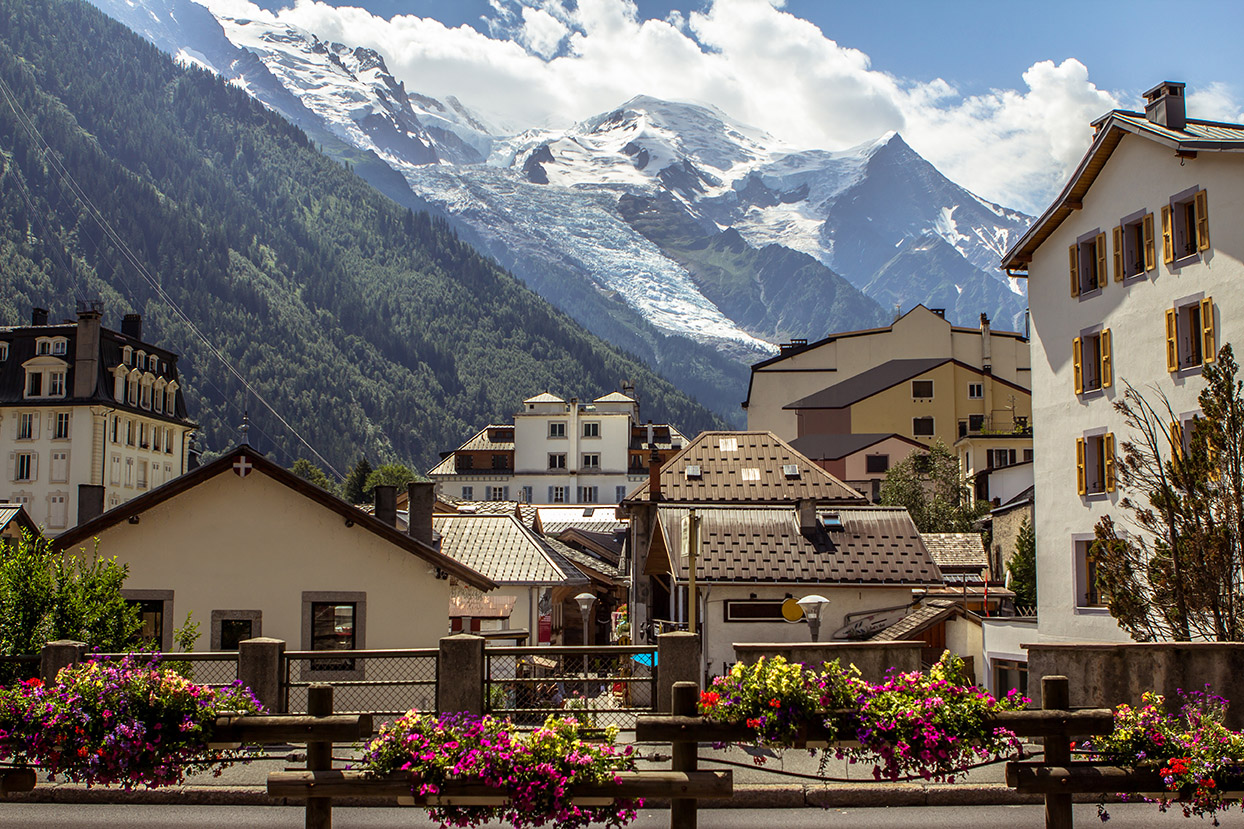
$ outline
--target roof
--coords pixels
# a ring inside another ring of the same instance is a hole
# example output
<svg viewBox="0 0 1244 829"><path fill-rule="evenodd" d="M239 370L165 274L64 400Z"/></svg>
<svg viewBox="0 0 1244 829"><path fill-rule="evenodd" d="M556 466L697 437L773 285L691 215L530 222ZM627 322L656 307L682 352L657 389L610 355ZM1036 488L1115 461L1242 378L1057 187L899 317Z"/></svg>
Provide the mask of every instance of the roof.
<svg viewBox="0 0 1244 829"><path fill-rule="evenodd" d="M513 438L514 426L502 424L490 424L483 429L454 451L493 451L498 452L515 449L515 444ZM490 432L502 431L508 433L510 440L490 440Z"/></svg>
<svg viewBox="0 0 1244 829"><path fill-rule="evenodd" d="M958 607L955 601L943 599L931 599L923 602L913 611L891 626L868 638L872 641L901 641L908 640L937 623L957 613Z"/></svg>
<svg viewBox="0 0 1244 829"><path fill-rule="evenodd" d="M1184 130L1174 130L1149 121L1143 113L1115 109L1093 123L1097 130L1092 143L1061 192L1021 238L1002 257L1001 268L1025 274L1037 248L1082 204L1085 196L1124 136L1135 135L1168 146L1177 153L1212 152L1244 152L1244 125L1187 118Z"/></svg>
<svg viewBox="0 0 1244 829"><path fill-rule="evenodd" d="M566 403L564 399L550 393L545 392L522 401L525 403Z"/></svg>
<svg viewBox="0 0 1244 829"><path fill-rule="evenodd" d="M942 570L952 568L966 568L983 569L989 565L981 534L970 533L922 533L921 536L934 560Z"/></svg>
<svg viewBox="0 0 1244 829"><path fill-rule="evenodd" d="M595 576L597 580L612 584L616 584L625 574L619 566L574 548L556 539L545 538L545 542L556 552L572 563L577 569L590 578Z"/></svg>
<svg viewBox="0 0 1244 829"><path fill-rule="evenodd" d="M1035 486L1030 486L998 507L991 510L991 514L1003 513L1032 503L1034 499L1035 490Z"/></svg>
<svg viewBox="0 0 1244 829"><path fill-rule="evenodd" d="M751 582L861 584L939 584L942 577L905 508L899 507L856 507L817 510L819 516L838 515L842 530L814 530L806 536L801 532L797 508L789 506L731 506L695 509L700 521L700 549L696 566L697 579L706 582ZM667 551L673 549L677 577L685 579L690 574L683 550L683 526L691 508L681 507L660 507L658 517Z"/></svg>
<svg viewBox="0 0 1244 829"><path fill-rule="evenodd" d="M564 557L531 531L522 526L513 515L485 515L456 514L433 516L433 529L441 535L441 552L500 584L527 584L542 585L585 584L589 581Z"/></svg>
<svg viewBox="0 0 1244 829"><path fill-rule="evenodd" d="M950 363L979 375L984 375L981 369L948 357L937 358L903 359L892 360L853 376L810 395L783 406L783 410L816 409L836 409L845 407L866 399L906 381L917 377L945 364ZM1030 390L995 376L994 381L1025 392Z"/></svg>
<svg viewBox="0 0 1244 829"><path fill-rule="evenodd" d="M509 619L517 600L515 596L493 595L471 592L460 592L450 597L448 616L453 617L492 618Z"/></svg>
<svg viewBox="0 0 1244 829"><path fill-rule="evenodd" d="M106 511L98 517L70 529L54 538L55 549L64 550L79 545L111 527L138 515L222 474L233 473L235 460L250 463L252 474L261 473L321 506L338 514L355 525L442 569L466 583L484 590L498 586L479 572L448 557L435 549L307 481L269 460L248 445L242 444L213 461L188 472L148 492Z"/></svg>
<svg viewBox="0 0 1244 829"><path fill-rule="evenodd" d="M558 541L572 547L578 545L596 556L615 562L619 561L624 548L627 535L626 530L621 530L610 533L586 531L578 528L570 527L559 532L556 536Z"/></svg>
<svg viewBox="0 0 1244 829"><path fill-rule="evenodd" d="M802 499L812 499L821 502L866 503L864 496L821 468L771 432L763 431L703 432L666 462L660 469L661 502L738 503L792 502ZM647 501L650 482L646 481L627 496L623 504ZM785 467L792 467L795 473L787 476Z"/></svg>
<svg viewBox="0 0 1244 829"><path fill-rule="evenodd" d="M614 391L597 398L592 402L602 403L636 403L636 400L632 397L617 391Z"/></svg>
<svg viewBox="0 0 1244 829"><path fill-rule="evenodd" d="M0 503L0 533L4 532L13 524L17 528L28 532L33 536L38 536L42 534L22 505L17 503Z"/></svg>
<svg viewBox="0 0 1244 829"><path fill-rule="evenodd" d="M837 460L868 448L889 439L895 439L906 443L915 448L926 449L923 445L916 441L896 433L863 433L859 434L818 434L802 436L791 441L791 446L813 460Z"/></svg>
<svg viewBox="0 0 1244 829"><path fill-rule="evenodd" d="M540 506L536 508L539 518L539 529L546 535L554 537L570 527L590 532L611 534L629 528L629 521L618 519L614 505L597 506L585 505L572 507L556 506Z"/></svg>

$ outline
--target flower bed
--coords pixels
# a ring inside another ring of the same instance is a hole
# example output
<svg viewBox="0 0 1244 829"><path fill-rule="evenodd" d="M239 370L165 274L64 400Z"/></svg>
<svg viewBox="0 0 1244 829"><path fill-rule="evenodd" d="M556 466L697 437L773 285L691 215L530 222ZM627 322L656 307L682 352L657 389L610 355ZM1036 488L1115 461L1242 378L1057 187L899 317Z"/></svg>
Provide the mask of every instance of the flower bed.
<svg viewBox="0 0 1244 829"><path fill-rule="evenodd" d="M643 801L619 799L609 806L583 806L574 804L568 790L572 785L616 783L618 772L635 770L631 746L619 751L614 744L617 728L607 729L603 742L589 742L577 720L549 718L544 726L526 736L517 731L508 720L459 714L427 715L412 712L382 727L379 735L367 746L360 768L377 778L399 770L412 773L412 793L421 797L438 794L451 782L481 782L509 798L505 805L435 806L428 812L444 826L475 826L494 819L520 828L556 824L564 829L600 824L619 827L632 821Z"/></svg>
<svg viewBox="0 0 1244 829"><path fill-rule="evenodd" d="M894 780L907 776L950 781L972 762L1015 751L1019 741L1011 731L989 725L992 714L1020 709L1029 701L1015 692L1000 700L974 686L962 683L963 661L948 653L927 673L892 673L884 682L874 685L863 680L854 668L844 669L835 661L818 673L778 657L762 659L753 665L736 665L728 675L716 679L710 689L701 694L699 710L710 722L745 723L756 732L756 742L772 747L787 747L798 744L811 725L828 740L840 742L834 755L852 761L873 761L875 778Z"/></svg>
<svg viewBox="0 0 1244 829"><path fill-rule="evenodd" d="M58 774L69 780L88 784L119 784L127 789L139 784L152 787L180 784L189 771L213 770L217 775L228 764L249 758L250 749L217 749L209 747L216 718L227 713L260 714L261 708L250 691L238 684L220 690L197 685L174 671L141 664L129 657L116 663L88 662L62 669L54 686L46 686L37 678L0 691L0 759L41 766L50 778Z"/></svg>

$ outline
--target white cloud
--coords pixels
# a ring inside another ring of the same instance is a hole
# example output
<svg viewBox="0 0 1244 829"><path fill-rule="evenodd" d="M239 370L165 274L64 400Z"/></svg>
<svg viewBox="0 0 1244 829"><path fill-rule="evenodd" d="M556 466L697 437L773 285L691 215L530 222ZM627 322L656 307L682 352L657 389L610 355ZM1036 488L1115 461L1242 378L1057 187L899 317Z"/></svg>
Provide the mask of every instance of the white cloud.
<svg viewBox="0 0 1244 829"><path fill-rule="evenodd" d="M1244 107L1226 84L1215 82L1203 88L1189 92L1186 101L1187 113L1195 118L1239 123L1244 120Z"/></svg>
<svg viewBox="0 0 1244 829"><path fill-rule="evenodd" d="M872 66L868 55L835 42L813 24L784 11L782 0L710 0L698 11L643 21L633 0L495 0L485 34L466 26L450 28L434 20L405 15L385 20L361 8L335 7L313 0L299 0L276 16L328 39L377 49L406 88L439 97L453 95L497 124L510 129L564 125L610 109L637 94L711 104L794 145L838 149L867 141L894 129L944 173L985 198L1032 212L1042 209L1077 162L1091 138L1090 121L1118 104L1117 97L1094 86L1085 65L1075 59L1037 62L1022 75L1022 87L964 97L948 82L914 83ZM1239 106L1222 86L1194 92L1195 111L1239 115ZM200 0L238 15L268 16L244 0Z"/></svg>

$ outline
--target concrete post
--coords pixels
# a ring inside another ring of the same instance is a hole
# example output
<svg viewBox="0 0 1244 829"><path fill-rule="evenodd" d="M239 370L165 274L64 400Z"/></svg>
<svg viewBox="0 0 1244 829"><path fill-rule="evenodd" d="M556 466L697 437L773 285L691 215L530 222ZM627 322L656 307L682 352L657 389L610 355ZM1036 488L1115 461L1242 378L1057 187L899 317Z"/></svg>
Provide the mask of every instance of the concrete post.
<svg viewBox="0 0 1244 829"><path fill-rule="evenodd" d="M250 688L267 712L275 714L285 713L284 676L284 657L286 641L274 638L258 637L239 642L238 650L238 678L243 685Z"/></svg>
<svg viewBox="0 0 1244 829"><path fill-rule="evenodd" d="M673 687L676 682L693 682L699 688L701 681L701 640L699 634L679 631L657 635L658 658L657 673L658 684L657 691L657 712L672 712L673 694Z"/></svg>
<svg viewBox="0 0 1244 829"><path fill-rule="evenodd" d="M485 640L481 637L467 634L459 634L440 639L437 672L437 713L454 712L464 712L482 716L484 709L485 666L484 647Z"/></svg>
<svg viewBox="0 0 1244 829"><path fill-rule="evenodd" d="M40 675L45 684L53 684L60 670L65 667L78 663L84 659L87 646L86 643L70 640L58 640L46 643L41 650Z"/></svg>

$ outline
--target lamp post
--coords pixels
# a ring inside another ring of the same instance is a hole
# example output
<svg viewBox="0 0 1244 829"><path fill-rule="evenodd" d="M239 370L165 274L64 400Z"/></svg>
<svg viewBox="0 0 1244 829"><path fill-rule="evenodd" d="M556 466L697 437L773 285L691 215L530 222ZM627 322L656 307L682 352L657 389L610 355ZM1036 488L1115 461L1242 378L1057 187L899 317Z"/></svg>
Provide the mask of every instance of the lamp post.
<svg viewBox="0 0 1244 829"><path fill-rule="evenodd" d="M574 597L581 611L583 627L583 639L582 644L585 646L589 645L589 619L592 608L596 600L596 595L585 592Z"/></svg>
<svg viewBox="0 0 1244 829"><path fill-rule="evenodd" d="M818 642L821 617L824 609L830 602L824 596L813 594L799 599L797 603L803 610L809 626L812 642Z"/></svg>

